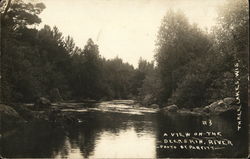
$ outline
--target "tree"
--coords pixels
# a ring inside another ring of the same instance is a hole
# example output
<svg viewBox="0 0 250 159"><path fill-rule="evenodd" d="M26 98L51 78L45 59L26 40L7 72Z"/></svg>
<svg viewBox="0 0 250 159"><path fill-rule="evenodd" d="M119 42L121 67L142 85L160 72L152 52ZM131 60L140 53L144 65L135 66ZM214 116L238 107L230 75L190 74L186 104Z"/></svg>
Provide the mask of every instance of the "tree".
<svg viewBox="0 0 250 159"><path fill-rule="evenodd" d="M76 50L74 50L76 46L75 45L73 38L69 36L68 36L65 38L64 47L68 53L72 55L75 51Z"/></svg>
<svg viewBox="0 0 250 159"><path fill-rule="evenodd" d="M103 74L104 83L107 96L110 96L111 98L118 99L126 99L130 97L132 97L131 90L132 76L134 72L134 68L130 64L126 63L123 62L123 60L117 57L116 58L108 60L106 60L103 64L104 71Z"/></svg>
<svg viewBox="0 0 250 159"><path fill-rule="evenodd" d="M235 77L230 79L236 84L232 89L238 89L240 93L240 98L243 103L247 105L247 95L248 71L248 53L249 48L248 44L249 40L248 38L249 28L249 10L248 1L244 0L229 0L225 5L221 6L218 10L219 10L218 23L214 31L216 43L215 45L218 53L220 53L221 59L224 65L225 71L226 71ZM231 91L235 93L235 90Z"/></svg>
<svg viewBox="0 0 250 159"><path fill-rule="evenodd" d="M13 29L16 29L20 27L25 27L28 25L40 24L41 20L38 16L45 8L45 5L42 3L38 3L34 4L30 3L25 3L21 0L18 0L14 1L8 0L7 4L5 8L6 9L0 9L4 11L0 12L3 17L1 20L3 26L7 26L7 25Z"/></svg>
<svg viewBox="0 0 250 159"><path fill-rule="evenodd" d="M145 60L140 57L139 61L138 62L138 67L139 68L135 69L132 79L131 93L135 96L138 96L139 95L141 91L139 90L142 88L143 82L146 77L149 73L152 73L154 69L154 65L153 62L149 62Z"/></svg>
<svg viewBox="0 0 250 159"><path fill-rule="evenodd" d="M1 39L2 37L1 46L1 65L0 69L1 73L1 98L4 102L16 99L28 100L28 98L24 98L22 93L19 91L22 90L25 92L29 92L31 99L35 93L29 88L23 89L24 83L30 86L34 86L34 83L26 83L34 80L31 74L30 76L31 67L30 69L31 62L26 59L26 55L25 52L30 55L31 51L30 46L25 43L21 40L21 42L19 39L22 35L27 33L27 26L32 25L39 24L41 21L38 16L42 11L45 7L42 3L34 4L29 3L27 4L20 1L11 1L9 0L6 5L6 8L3 4L1 7ZM34 33L34 29L30 29L30 34ZM21 78L18 76L22 74Z"/></svg>
<svg viewBox="0 0 250 159"><path fill-rule="evenodd" d="M91 40L93 39L89 39L83 50L78 55L77 53L72 55L73 65L73 78L71 79L73 87L74 88L76 89L75 95L79 98L85 98L98 99L100 98L100 94L101 72L101 59L99 53L98 46Z"/></svg>
<svg viewBox="0 0 250 159"><path fill-rule="evenodd" d="M175 12L170 10L164 17L158 33L157 44L156 42L157 51L156 56L157 65L159 69L160 76L163 89L162 96L160 99L163 102L167 102L171 103L172 101L170 99L172 95L176 90L179 82L180 84L184 79L189 69L189 64L190 62L207 54L208 51L211 46L211 42L205 33L195 25L190 25L187 19L182 12Z"/></svg>
<svg viewBox="0 0 250 159"><path fill-rule="evenodd" d="M163 104L161 103L160 103L159 98L162 92L162 88L161 84L160 75L158 68L153 67L149 70L148 70L145 76L145 77L142 82L142 86L136 89L140 90L139 91L139 99L144 105L155 104Z"/></svg>

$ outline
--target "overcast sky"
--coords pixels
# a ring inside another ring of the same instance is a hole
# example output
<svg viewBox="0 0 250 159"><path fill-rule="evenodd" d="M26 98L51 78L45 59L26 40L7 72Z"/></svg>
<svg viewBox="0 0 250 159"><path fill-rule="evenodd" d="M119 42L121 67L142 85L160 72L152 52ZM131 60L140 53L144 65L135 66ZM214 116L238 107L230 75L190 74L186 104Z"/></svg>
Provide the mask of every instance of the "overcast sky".
<svg viewBox="0 0 250 159"><path fill-rule="evenodd" d="M217 15L216 8L224 2L224 0L41 0L46 6L46 8L40 16L43 21L41 25L47 24L51 26L57 26L64 36L70 35L74 38L76 45L82 48L85 45L88 38L92 38L99 46L99 50L101 55L106 58L113 58L117 56L123 59L123 61L128 62L136 66L139 58L141 57L150 61L154 59L154 52L156 36L161 20L167 11L168 9L181 10L185 13L191 23L197 23L200 27L209 29L213 25L215 24L215 19Z"/></svg>

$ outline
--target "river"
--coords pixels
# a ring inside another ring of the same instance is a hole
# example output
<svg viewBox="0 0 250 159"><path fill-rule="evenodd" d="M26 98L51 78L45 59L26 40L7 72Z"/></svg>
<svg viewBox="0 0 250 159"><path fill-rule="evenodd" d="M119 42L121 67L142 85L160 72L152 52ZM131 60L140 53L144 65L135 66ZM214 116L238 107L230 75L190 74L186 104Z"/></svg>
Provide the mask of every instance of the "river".
<svg viewBox="0 0 250 159"><path fill-rule="evenodd" d="M240 143L237 132L234 118L227 119L223 118L212 118L213 124L210 126L201 125L203 118L193 117L167 117L158 113L156 109L136 106L132 100L117 100L92 104L76 104L79 109L66 109L62 111L78 111L79 124L73 125L63 125L52 123L29 123L23 124L8 132L0 139L1 145L1 152L2 156L12 158L70 158L74 159L83 158L148 158L171 157L237 157L241 152L237 149L244 149ZM230 145L221 150L191 150L169 149L161 149L159 146L163 139L165 133L177 132L181 133L190 132L208 132L221 132L225 138L233 142L233 146Z"/></svg>

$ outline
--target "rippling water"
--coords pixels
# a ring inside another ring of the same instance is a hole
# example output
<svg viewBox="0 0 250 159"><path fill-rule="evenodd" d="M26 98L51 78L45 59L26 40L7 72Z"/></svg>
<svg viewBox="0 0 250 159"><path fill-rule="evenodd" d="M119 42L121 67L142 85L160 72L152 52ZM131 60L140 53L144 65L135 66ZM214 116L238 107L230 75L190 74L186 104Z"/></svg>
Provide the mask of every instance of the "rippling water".
<svg viewBox="0 0 250 159"><path fill-rule="evenodd" d="M155 112L158 110L150 108L139 107L131 101L124 101L114 101L106 102L90 105L86 108L86 104L70 104L78 109L67 108L63 111L77 111L82 122L76 125L64 125L49 123L35 123L23 124L16 128L5 133L1 140L1 152L4 157L26 157L33 158L37 157L56 158L71 158L75 159L80 158L146 158L169 157L232 157L240 154L239 149L244 149L240 143L239 137L237 133L234 118L227 119L223 118L213 118L214 124L209 128L201 125L201 118L193 117L167 117ZM221 131L225 137L233 141L234 146L220 151L201 151L179 150L164 150L157 148L162 139L164 133L169 132L188 132L203 131Z"/></svg>

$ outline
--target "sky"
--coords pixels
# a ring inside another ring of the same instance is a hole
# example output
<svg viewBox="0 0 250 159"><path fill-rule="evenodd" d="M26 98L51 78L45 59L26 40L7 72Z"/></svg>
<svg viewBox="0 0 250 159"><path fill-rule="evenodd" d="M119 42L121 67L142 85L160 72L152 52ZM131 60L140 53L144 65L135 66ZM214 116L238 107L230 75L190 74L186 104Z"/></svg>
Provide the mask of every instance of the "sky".
<svg viewBox="0 0 250 159"><path fill-rule="evenodd" d="M140 57L149 61L154 60L156 36L163 17L169 9L183 11L191 23L195 23L203 29L209 29L216 23L217 7L222 4L225 0L38 0L46 4L46 9L41 14L42 22L39 27L41 27L45 24L52 26L57 26L64 36L70 35L74 40L77 46L83 48L89 38L91 38L99 47L100 55L108 59L118 57L122 58L124 62L128 62L136 67Z"/></svg>

